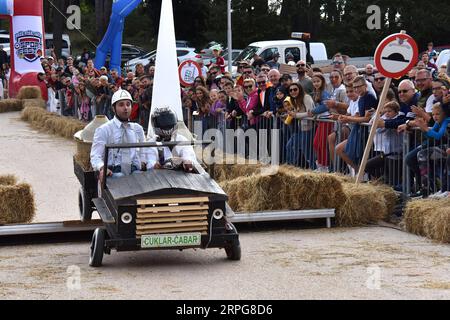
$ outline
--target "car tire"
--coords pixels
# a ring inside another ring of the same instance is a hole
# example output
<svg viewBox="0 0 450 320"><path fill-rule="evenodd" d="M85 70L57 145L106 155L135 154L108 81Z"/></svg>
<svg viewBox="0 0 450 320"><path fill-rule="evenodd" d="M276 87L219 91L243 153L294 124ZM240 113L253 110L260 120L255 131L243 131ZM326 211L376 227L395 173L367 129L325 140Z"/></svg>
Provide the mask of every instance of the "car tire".
<svg viewBox="0 0 450 320"><path fill-rule="evenodd" d="M105 249L105 230L100 228L97 228L94 232L91 243L90 252L90 256L89 265L92 267L100 267L102 266L102 262Z"/></svg>
<svg viewBox="0 0 450 320"><path fill-rule="evenodd" d="M84 189L82 186L79 191L79 195L78 199L79 205L80 220L83 222L87 222L91 221L92 217L92 214L94 210L92 206L92 199Z"/></svg>

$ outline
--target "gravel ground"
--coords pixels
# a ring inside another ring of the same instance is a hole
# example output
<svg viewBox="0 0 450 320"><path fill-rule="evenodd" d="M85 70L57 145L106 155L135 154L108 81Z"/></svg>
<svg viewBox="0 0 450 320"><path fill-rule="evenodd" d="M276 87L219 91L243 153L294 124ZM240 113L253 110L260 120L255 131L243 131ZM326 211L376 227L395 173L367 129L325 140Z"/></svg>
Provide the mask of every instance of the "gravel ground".
<svg viewBox="0 0 450 320"><path fill-rule="evenodd" d="M450 299L450 277L449 266L450 246L437 244L426 239L388 228L375 227L371 228L301 230L293 228L273 230L245 231L240 235L243 254L240 262L226 261L224 251L215 250L113 253L105 257L103 269L88 268L89 243L8 247L0 247L0 299L194 299ZM19 113L0 114L0 142L2 146L0 174L14 174L21 180L32 184L35 193L38 211L35 222L76 220L78 216L77 195L79 184L73 173L72 160L75 144L70 141L43 134L30 129L27 124L19 120Z"/></svg>

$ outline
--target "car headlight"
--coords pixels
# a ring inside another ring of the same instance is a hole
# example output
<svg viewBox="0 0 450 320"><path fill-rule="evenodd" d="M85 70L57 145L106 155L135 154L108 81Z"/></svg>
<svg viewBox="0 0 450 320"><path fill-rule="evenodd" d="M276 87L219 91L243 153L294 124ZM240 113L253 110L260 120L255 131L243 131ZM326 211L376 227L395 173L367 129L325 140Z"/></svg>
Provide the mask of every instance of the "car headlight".
<svg viewBox="0 0 450 320"><path fill-rule="evenodd" d="M224 217L224 213L222 209L215 209L213 212L213 216L216 220L220 220Z"/></svg>
<svg viewBox="0 0 450 320"><path fill-rule="evenodd" d="M132 222L133 218L133 217L130 213L126 212L121 215L121 221L125 224L130 224Z"/></svg>

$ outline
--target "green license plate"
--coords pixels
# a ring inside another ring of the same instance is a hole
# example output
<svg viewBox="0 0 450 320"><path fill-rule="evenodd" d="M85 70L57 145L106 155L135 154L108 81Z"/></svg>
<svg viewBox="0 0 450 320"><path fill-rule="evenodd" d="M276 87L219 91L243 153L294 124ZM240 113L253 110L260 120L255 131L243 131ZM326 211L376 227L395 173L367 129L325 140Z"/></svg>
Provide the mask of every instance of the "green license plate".
<svg viewBox="0 0 450 320"><path fill-rule="evenodd" d="M146 235L141 237L141 248L149 249L154 248L184 247L192 247L201 245L201 233L187 233L183 234L176 234L154 235Z"/></svg>

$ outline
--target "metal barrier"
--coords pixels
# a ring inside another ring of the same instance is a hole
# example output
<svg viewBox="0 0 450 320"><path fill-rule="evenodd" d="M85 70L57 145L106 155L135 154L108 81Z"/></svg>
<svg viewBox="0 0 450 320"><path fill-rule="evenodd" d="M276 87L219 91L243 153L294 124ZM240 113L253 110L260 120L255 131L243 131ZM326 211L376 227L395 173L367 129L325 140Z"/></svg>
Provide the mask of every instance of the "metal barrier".
<svg viewBox="0 0 450 320"><path fill-rule="evenodd" d="M275 150L280 164L290 164L301 168L327 172L335 172L351 175L357 173L368 138L371 124L346 124L325 118L307 118L295 120L289 125L285 124L285 119L273 116L266 119L263 115L249 120L245 115L228 121L223 113L218 116L205 115L201 117L194 116L189 126L197 136L211 138L212 133L207 130L218 129L214 136L221 136L222 144L216 145L225 153L235 153L250 159L268 163L266 158L273 159ZM448 191L450 179L449 157L446 152L450 136L448 130L445 137L439 141L429 140L421 130L415 128L412 132L400 133L393 129L378 129L366 169L366 180L379 180L405 194L421 192L424 197L441 190Z"/></svg>

